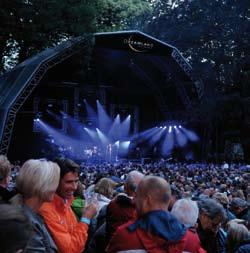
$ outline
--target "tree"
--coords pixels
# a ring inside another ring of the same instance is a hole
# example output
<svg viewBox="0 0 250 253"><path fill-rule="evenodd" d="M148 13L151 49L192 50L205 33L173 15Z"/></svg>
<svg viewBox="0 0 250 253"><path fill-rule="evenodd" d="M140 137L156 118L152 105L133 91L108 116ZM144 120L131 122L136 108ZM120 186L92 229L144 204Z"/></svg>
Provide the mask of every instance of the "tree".
<svg viewBox="0 0 250 253"><path fill-rule="evenodd" d="M116 31L128 29L142 29L146 26L145 21L151 14L152 8L150 4L149 1L145 0L104 0L100 2L99 11L99 15L97 19L97 31Z"/></svg>
<svg viewBox="0 0 250 253"><path fill-rule="evenodd" d="M99 31L110 31L124 29L133 26L138 28L140 18L149 13L150 7L148 1L136 0L11 0L1 0L0 5L0 23L1 21L0 33L1 37L0 54L1 59L0 66L0 72L12 67L36 53L48 47L55 45L72 36L76 36Z"/></svg>
<svg viewBox="0 0 250 253"><path fill-rule="evenodd" d="M244 0L240 1L234 0L213 0L209 1L195 0L187 0L189 1L178 0L174 1L152 0L154 11L152 20L147 28L147 31L158 38L177 46L197 71L201 73L204 80L209 82L209 86L215 87L222 91L235 89L240 85L238 80L239 74L245 71L245 67L249 59L250 26L249 25L249 10L247 7L250 1Z"/></svg>
<svg viewBox="0 0 250 253"><path fill-rule="evenodd" d="M223 139L227 132L241 133L241 139L249 139L246 134L242 135L240 128L240 122L245 125L247 124L241 121L240 115L242 115L239 104L242 104L242 92L245 96L250 94L249 77L249 65L250 61L249 52L250 33L249 18L249 1L245 0L240 1L234 0L213 0L209 1L197 0L152 0L153 10L153 16L146 29L146 31L154 36L179 48L186 58L191 64L196 72L200 73L205 83L205 96L198 110L198 116L203 123L204 129L209 127L208 132L212 133L217 131L219 126L221 130L219 138ZM232 110L232 106L227 105L235 105L235 110ZM215 138L211 135L206 138ZM244 153L248 154L246 148ZM231 98L230 94L235 94Z"/></svg>

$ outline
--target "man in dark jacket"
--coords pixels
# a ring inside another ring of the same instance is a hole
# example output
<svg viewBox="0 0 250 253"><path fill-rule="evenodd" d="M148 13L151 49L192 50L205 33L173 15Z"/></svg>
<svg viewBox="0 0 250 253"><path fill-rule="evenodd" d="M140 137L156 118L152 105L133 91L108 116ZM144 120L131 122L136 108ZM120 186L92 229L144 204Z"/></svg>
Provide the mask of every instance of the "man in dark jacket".
<svg viewBox="0 0 250 253"><path fill-rule="evenodd" d="M226 253L226 234L221 227L222 222L226 219L226 213L222 205L216 201L208 198L205 198L198 202L199 210L199 218L198 227L197 231L201 242L202 247L209 253Z"/></svg>
<svg viewBox="0 0 250 253"><path fill-rule="evenodd" d="M154 176L146 176L141 181L137 188L135 201L138 217L136 221L129 222L119 227L109 243L106 251L109 253L119 252L120 251L133 252L137 249L137 252L142 252L159 253L164 252L173 253L179 253L183 252L185 245L185 240L186 230L185 226L178 221L174 216L167 211L171 194L170 186L164 179Z"/></svg>
<svg viewBox="0 0 250 253"><path fill-rule="evenodd" d="M126 194L120 194L115 197L108 205L107 207L106 224L106 237L108 243L109 241L115 232L118 227L126 223L130 220L132 220L136 218L136 210L134 200L136 193L137 186L144 176L143 174L135 170L128 173L126 180L124 184L124 190Z"/></svg>
<svg viewBox="0 0 250 253"><path fill-rule="evenodd" d="M126 223L131 220L135 220L137 218L135 204L133 198L135 197L136 189L139 183L144 176L143 174L135 170L130 172L129 172L126 178L124 185L124 189L125 193L118 194L106 207L106 221L95 233L89 244L88 249L85 253L90 253L99 252L103 253L108 243L118 227Z"/></svg>

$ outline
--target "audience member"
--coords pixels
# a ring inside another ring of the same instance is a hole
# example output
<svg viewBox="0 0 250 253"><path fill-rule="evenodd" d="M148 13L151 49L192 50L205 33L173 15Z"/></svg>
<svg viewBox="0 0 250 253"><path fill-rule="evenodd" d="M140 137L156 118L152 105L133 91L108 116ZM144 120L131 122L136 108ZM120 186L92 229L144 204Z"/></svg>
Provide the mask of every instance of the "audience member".
<svg viewBox="0 0 250 253"><path fill-rule="evenodd" d="M199 210L199 223L197 231L201 242L202 247L209 253L226 253L226 247L225 242L226 238L226 234L221 227L221 223L223 222L226 217L226 214L223 206L216 201L208 198L205 198L198 202Z"/></svg>
<svg viewBox="0 0 250 253"><path fill-rule="evenodd" d="M88 249L87 253L101 252L100 253L104 252L107 245L110 239L115 231L117 227L127 222L127 221L135 219L136 215L136 211L135 206L133 201L133 197L135 196L136 189L138 184L144 175L136 170L129 172L125 181L124 186L125 193L118 194L107 206L105 218L106 222L97 230L91 239Z"/></svg>
<svg viewBox="0 0 250 253"><path fill-rule="evenodd" d="M107 207L106 226L106 238L107 242L109 241L116 230L120 225L124 224L130 220L132 220L136 218L136 210L134 200L134 198L136 194L136 190L138 185L144 176L141 172L136 171L132 171L128 173L128 174L124 184L124 188L125 194L119 194L111 201Z"/></svg>
<svg viewBox="0 0 250 253"><path fill-rule="evenodd" d="M97 204L93 203L89 205L84 207L82 215L79 223L74 213L71 208L74 193L77 188L79 180L79 167L76 163L69 159L55 159L60 168L60 181L55 195L51 203L44 203L40 209L40 212L43 217L48 228L57 246L60 253L76 253L83 252L87 240L88 234L88 227L90 223L90 219L96 214Z"/></svg>
<svg viewBox="0 0 250 253"><path fill-rule="evenodd" d="M197 203L189 199L181 199L176 201L171 211L172 214L183 224L188 228L187 233L185 237L185 246L184 250L185 252L194 253L206 253L206 252L201 246L200 240L196 230L197 221L198 217L199 211L197 204Z"/></svg>
<svg viewBox="0 0 250 253"><path fill-rule="evenodd" d="M242 224L238 224L235 220L233 220L228 223L228 227L227 246L228 253L249 253L250 251L250 233L246 227Z"/></svg>
<svg viewBox="0 0 250 253"><path fill-rule="evenodd" d="M21 168L19 174L17 178L17 189L19 193L11 200L12 204L21 205L25 213L31 222L32 226L32 236L27 245L26 252L39 252L50 253L57 252L57 248L46 227L44 223L42 218L38 214L39 209L43 203L51 201L53 198L56 190L58 186L59 180L60 170L57 164L43 159L37 160L32 159L25 162Z"/></svg>
<svg viewBox="0 0 250 253"><path fill-rule="evenodd" d="M10 200L9 199L13 197L16 193L17 192L13 191L12 192L7 189L8 186L11 178L11 170L12 166L6 156L2 155L0 155L0 203L6 203Z"/></svg>
<svg viewBox="0 0 250 253"><path fill-rule="evenodd" d="M249 223L250 218L249 211L249 207L247 201L244 200L240 198L235 197L237 198L233 198L233 199L230 205L232 211L236 216L238 219L242 219L248 221Z"/></svg>
<svg viewBox="0 0 250 253"><path fill-rule="evenodd" d="M97 216L98 214L98 213L104 206L108 205L112 198L113 198L114 190L116 183L112 180L108 178L101 178L97 183L94 188L94 192L97 193L98 209Z"/></svg>
<svg viewBox="0 0 250 253"><path fill-rule="evenodd" d="M229 221L236 218L236 217L229 209L229 200L226 194L226 193L217 192L213 194L212 198L215 200L223 206L226 212L227 216L227 221Z"/></svg>
<svg viewBox="0 0 250 253"><path fill-rule="evenodd" d="M6 204L0 204L0 253L21 253L25 249L28 242L32 234L32 230L30 222L28 218L21 209L12 205Z"/></svg>
<svg viewBox="0 0 250 253"><path fill-rule="evenodd" d="M186 228L172 215L167 211L171 195L170 185L162 178L154 176L147 176L142 179L137 188L135 201L138 214L138 219L127 223L119 227L118 227L107 248L108 253L123 251L132 251L157 253L164 252L173 253L171 252L181 253L185 246L185 241L184 236L186 232Z"/></svg>
<svg viewBox="0 0 250 253"><path fill-rule="evenodd" d="M79 221L82 215L82 211L84 207L85 201L83 198L84 198L84 194L85 186L80 182L79 181L76 191L74 193L74 197L75 197L73 201L71 207Z"/></svg>

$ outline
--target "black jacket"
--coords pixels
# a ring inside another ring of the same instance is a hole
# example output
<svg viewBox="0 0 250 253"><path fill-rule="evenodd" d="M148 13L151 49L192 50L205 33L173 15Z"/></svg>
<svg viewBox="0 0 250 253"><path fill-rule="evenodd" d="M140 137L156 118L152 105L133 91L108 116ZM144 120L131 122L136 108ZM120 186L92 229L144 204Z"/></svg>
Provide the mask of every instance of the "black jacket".
<svg viewBox="0 0 250 253"><path fill-rule="evenodd" d="M17 193L14 191L10 191L5 188L1 186L0 187L0 203L8 203L8 201Z"/></svg>

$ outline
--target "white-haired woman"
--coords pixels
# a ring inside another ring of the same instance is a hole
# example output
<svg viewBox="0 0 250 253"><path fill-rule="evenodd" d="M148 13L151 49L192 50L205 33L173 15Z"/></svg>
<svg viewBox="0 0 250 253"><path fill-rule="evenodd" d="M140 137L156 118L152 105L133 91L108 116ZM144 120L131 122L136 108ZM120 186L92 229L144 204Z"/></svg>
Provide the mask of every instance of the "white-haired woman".
<svg viewBox="0 0 250 253"><path fill-rule="evenodd" d="M175 202L171 211L171 212L180 222L186 226L187 230L186 237L186 241L185 245L184 252L201 253L206 253L206 251L201 247L201 243L198 235L196 231L196 225L199 213L199 211L198 206L196 202L191 200L192 199L180 199Z"/></svg>
<svg viewBox="0 0 250 253"><path fill-rule="evenodd" d="M19 194L13 199L12 204L21 204L25 213L28 217L31 222L33 231L31 240L29 242L25 251L26 252L43 252L50 253L57 252L57 248L46 227L41 216L39 216L38 211L42 204L45 202L51 201L57 188L59 183L60 171L59 166L55 163L42 159L38 160L32 159L25 162L21 168L17 180L16 184Z"/></svg>
<svg viewBox="0 0 250 253"><path fill-rule="evenodd" d="M191 228L196 226L198 218L199 212L198 206L196 202L191 200L192 199L180 199L176 201L171 211L172 214L182 223L188 228Z"/></svg>

